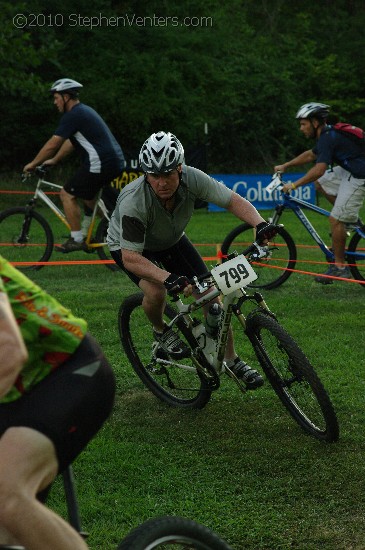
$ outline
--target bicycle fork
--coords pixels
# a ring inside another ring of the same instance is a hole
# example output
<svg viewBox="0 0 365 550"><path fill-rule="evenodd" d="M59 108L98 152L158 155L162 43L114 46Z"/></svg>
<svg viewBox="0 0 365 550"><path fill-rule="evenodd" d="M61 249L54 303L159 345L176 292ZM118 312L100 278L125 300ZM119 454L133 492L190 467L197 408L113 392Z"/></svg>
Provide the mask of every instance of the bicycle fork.
<svg viewBox="0 0 365 550"><path fill-rule="evenodd" d="M21 231L16 241L17 244L27 244L29 240L29 234L32 217L31 213L35 207L35 199L31 199L26 208L26 212L22 225Z"/></svg>

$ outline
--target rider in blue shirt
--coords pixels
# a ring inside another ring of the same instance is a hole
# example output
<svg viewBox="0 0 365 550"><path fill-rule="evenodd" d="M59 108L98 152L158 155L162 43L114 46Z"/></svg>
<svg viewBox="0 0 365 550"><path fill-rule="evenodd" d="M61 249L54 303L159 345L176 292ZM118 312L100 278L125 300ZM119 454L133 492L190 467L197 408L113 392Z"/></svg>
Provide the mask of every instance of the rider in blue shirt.
<svg viewBox="0 0 365 550"><path fill-rule="evenodd" d="M345 264L346 224L352 224L358 221L359 212L365 197L365 150L351 138L337 131L327 124L330 106L319 103L307 103L298 110L296 117L300 122L300 129L305 136L310 139L316 139L315 147L304 152L290 161L280 165L275 166L275 171L284 172L287 168L313 162L314 166L302 177L295 182L284 185L284 191L288 192L302 185L312 182L317 182L319 189L333 205L329 219L331 227L332 245L335 256L335 263L330 265L325 274L331 277L317 276L314 281L324 284L332 284L332 276L350 278L350 270Z"/></svg>
<svg viewBox="0 0 365 550"><path fill-rule="evenodd" d="M81 155L82 165L66 184L61 191L60 195L66 216L71 228L71 236L66 242L55 248L61 252L71 252L77 250L88 250L83 241L86 227L81 228L81 214L77 199L83 199L85 212L90 213L95 206L95 198L99 190L121 174L125 165L124 155L118 143L103 119L94 109L81 103L78 98L78 94L83 85L71 79L64 78L56 81L52 86L50 90L54 98L54 103L63 115L54 134L45 144L33 160L24 167L24 172L32 172L39 164L52 165L57 163L64 157L75 150Z"/></svg>

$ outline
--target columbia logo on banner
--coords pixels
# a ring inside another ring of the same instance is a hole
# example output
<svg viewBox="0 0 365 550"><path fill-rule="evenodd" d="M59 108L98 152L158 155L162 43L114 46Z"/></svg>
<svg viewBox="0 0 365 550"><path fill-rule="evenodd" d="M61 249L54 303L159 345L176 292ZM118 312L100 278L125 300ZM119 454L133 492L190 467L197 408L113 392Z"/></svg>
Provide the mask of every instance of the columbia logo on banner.
<svg viewBox="0 0 365 550"><path fill-rule="evenodd" d="M277 203L282 202L281 196L281 192L277 190L271 194L264 189L270 182L272 178L272 174L251 175L239 174L235 175L219 174L210 174L213 178L223 183L228 187L246 199L255 206L258 210L273 209ZM295 196L312 204L316 204L316 195L314 183L310 183L290 192ZM286 183L294 182L305 174L298 173L285 173L282 177ZM208 203L208 211L223 211L225 210L211 203Z"/></svg>

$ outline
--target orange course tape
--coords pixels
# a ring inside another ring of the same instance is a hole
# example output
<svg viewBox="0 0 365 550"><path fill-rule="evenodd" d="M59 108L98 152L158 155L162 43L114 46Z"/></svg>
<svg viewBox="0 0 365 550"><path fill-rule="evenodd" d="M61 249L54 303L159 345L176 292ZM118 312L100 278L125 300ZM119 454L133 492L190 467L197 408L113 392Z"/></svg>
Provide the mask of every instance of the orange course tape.
<svg viewBox="0 0 365 550"><path fill-rule="evenodd" d="M48 265L97 265L114 264L114 260L81 260L79 261L75 260L71 261L59 261L37 262L11 262L14 266L43 265L43 266ZM360 284L364 285L365 281L360 281L352 279L341 277L337 277L301 270L292 269L278 266L265 266L266 268L277 269L284 271L286 270L297 274L301 274L316 277L318 276L335 280L343 281L344 282ZM220 260L219 255L215 256L209 257L203 257L203 260L207 261L211 261ZM261 265L256 262L252 262L252 265Z"/></svg>

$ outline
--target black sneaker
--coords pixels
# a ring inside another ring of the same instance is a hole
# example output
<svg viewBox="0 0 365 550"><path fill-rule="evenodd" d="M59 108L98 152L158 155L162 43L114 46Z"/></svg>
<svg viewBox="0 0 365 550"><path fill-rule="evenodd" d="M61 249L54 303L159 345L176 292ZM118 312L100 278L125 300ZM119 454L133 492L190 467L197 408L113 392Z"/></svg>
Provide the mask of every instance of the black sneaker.
<svg viewBox="0 0 365 550"><path fill-rule="evenodd" d="M255 389L260 387L264 384L264 380L260 374L256 370L252 369L249 365L238 357L237 357L231 366L227 365L230 370L238 377L236 378L242 379L245 384L247 389Z"/></svg>
<svg viewBox="0 0 365 550"><path fill-rule="evenodd" d="M71 237L61 245L57 246L57 245L54 247L56 251L64 253L67 253L77 251L81 251L88 252L88 248L84 241L80 242L77 242Z"/></svg>
<svg viewBox="0 0 365 550"><path fill-rule="evenodd" d="M322 276L318 276L313 279L317 282L325 285L329 284L333 284L334 280L329 277L340 277L350 279L351 277L351 273L349 268L345 266L345 267L341 269L334 264L330 264L330 265L326 272Z"/></svg>
<svg viewBox="0 0 365 550"><path fill-rule="evenodd" d="M181 340L176 332L171 328L166 325L163 333L159 333L153 330L153 335L156 341L158 341L161 347L171 358L178 359L186 358L191 355L191 351L189 347Z"/></svg>

